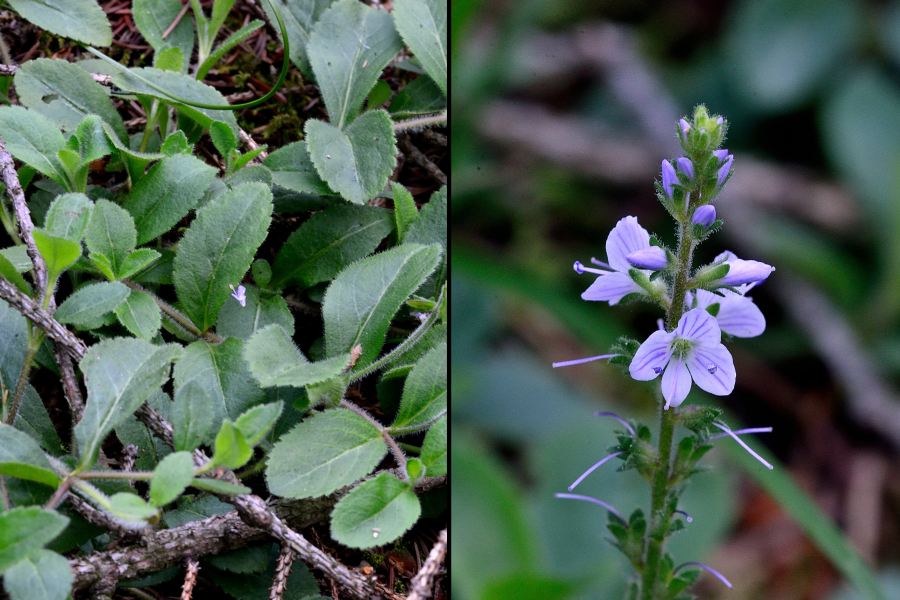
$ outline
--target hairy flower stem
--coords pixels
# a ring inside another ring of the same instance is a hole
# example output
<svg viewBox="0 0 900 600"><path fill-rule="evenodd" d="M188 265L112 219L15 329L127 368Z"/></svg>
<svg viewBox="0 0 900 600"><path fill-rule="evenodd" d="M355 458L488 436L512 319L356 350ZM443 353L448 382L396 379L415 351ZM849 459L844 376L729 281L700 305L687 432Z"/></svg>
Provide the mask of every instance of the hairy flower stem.
<svg viewBox="0 0 900 600"><path fill-rule="evenodd" d="M644 556L641 596L642 600L654 600L656 596L656 588L660 562L668 527L668 516L665 511L670 482L671 454L675 420L675 409L666 410L661 402L660 407L660 427L657 464L652 483L650 522ZM679 228L678 268L674 280L672 298L666 317L666 322L669 329L675 329L684 310L684 299L691 267L692 256L695 243L691 236L690 226L680 223Z"/></svg>

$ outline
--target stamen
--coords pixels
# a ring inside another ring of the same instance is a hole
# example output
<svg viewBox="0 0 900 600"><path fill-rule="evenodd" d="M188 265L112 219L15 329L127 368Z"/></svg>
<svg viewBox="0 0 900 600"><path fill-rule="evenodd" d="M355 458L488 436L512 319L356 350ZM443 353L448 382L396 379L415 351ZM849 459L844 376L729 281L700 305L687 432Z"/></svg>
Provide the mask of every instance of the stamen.
<svg viewBox="0 0 900 600"><path fill-rule="evenodd" d="M685 511L679 509L674 511L675 513L683 515L685 522L689 524L693 522L693 518Z"/></svg>
<svg viewBox="0 0 900 600"><path fill-rule="evenodd" d="M594 416L603 417L607 417L611 418L615 420L625 428L633 436L637 435L632 426L624 419L615 413L610 411L599 411L594 413Z"/></svg>
<svg viewBox="0 0 900 600"><path fill-rule="evenodd" d="M602 268L604 268L611 271L614 270L608 263L601 261L595 257L591 257L591 260L590 258L591 263Z"/></svg>
<svg viewBox="0 0 900 600"><path fill-rule="evenodd" d="M618 451L610 454L604 457L581 474L567 489L571 491L575 488L594 471L610 460L622 454L622 452Z"/></svg>
<svg viewBox="0 0 900 600"><path fill-rule="evenodd" d="M605 270L596 269L584 266L580 261L575 261L573 264L573 270L578 274L582 274L586 272L592 273L600 275L604 275L609 273L609 271Z"/></svg>
<svg viewBox="0 0 900 600"><path fill-rule="evenodd" d="M680 565L673 571L673 575L683 568L691 566L698 567L706 571L717 578L726 586L730 589L733 589L733 586L729 580L721 573L705 563L690 561Z"/></svg>
<svg viewBox="0 0 900 600"><path fill-rule="evenodd" d="M599 505L619 518L620 520L625 521L620 512L611 505L599 499L589 496L575 494L561 493L554 494L556 498L579 500L588 502Z"/></svg>
<svg viewBox="0 0 900 600"><path fill-rule="evenodd" d="M581 364L601 360L609 359L621 355L617 354L607 354L603 355L600 355L573 360L556 362L552 363L552 368L557 368Z"/></svg>
<svg viewBox="0 0 900 600"><path fill-rule="evenodd" d="M740 445L753 457L770 470L774 470L774 467L753 450L746 444L728 427L718 422L714 422L713 424L735 440Z"/></svg>
<svg viewBox="0 0 900 600"><path fill-rule="evenodd" d="M771 433L774 429L770 426L771 427L766 427L746 428L738 430L734 430L733 433L736 435L741 435L759 433ZM724 433L712 435L709 439L710 441L714 441L728 436L730 434Z"/></svg>
<svg viewBox="0 0 900 600"><path fill-rule="evenodd" d="M664 331L665 329L665 324L663 319L661 318L660 317L657 321L658 329Z"/></svg>

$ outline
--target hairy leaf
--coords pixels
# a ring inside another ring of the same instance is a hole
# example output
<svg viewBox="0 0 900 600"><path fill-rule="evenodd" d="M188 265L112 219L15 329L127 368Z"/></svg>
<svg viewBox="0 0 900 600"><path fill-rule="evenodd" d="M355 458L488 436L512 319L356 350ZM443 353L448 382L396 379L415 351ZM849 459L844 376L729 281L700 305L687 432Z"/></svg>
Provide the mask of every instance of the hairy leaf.
<svg viewBox="0 0 900 600"><path fill-rule="evenodd" d="M33 507L13 508L0 514L0 573L4 573L15 563L30 552L41 548L60 534L69 522L68 518L56 512Z"/></svg>
<svg viewBox="0 0 900 600"><path fill-rule="evenodd" d="M66 176L56 154L65 147L65 141L60 131L49 119L38 113L19 106L1 106L0 111L0 131L2 131L2 139L8 151L15 157L63 186L67 184Z"/></svg>
<svg viewBox="0 0 900 600"><path fill-rule="evenodd" d="M253 450L240 430L229 420L225 420L216 436L212 463L218 467L236 469L247 463L252 456Z"/></svg>
<svg viewBox="0 0 900 600"><path fill-rule="evenodd" d="M282 16L288 36L290 48L290 60L306 75L310 75L309 61L307 55L307 46L314 25L326 8L332 4L333 0L306 0L301 2L288 0L271 0ZM271 23L281 39L280 30L277 26L273 11L268 2L261 3Z"/></svg>
<svg viewBox="0 0 900 600"><path fill-rule="evenodd" d="M174 263L174 282L179 301L189 318L203 331L215 323L219 311L230 294L229 285L237 285L248 270L256 251L266 236L273 209L271 191L262 183L244 183L236 186L218 197L199 210L196 218L180 242Z"/></svg>
<svg viewBox="0 0 900 600"><path fill-rule="evenodd" d="M391 474L381 473L376 477L362 483L352 490L337 503L331 515L331 536L343 545L355 548L366 548L383 545L394 541L406 532L418 519L421 513L420 503L409 483L403 482Z"/></svg>
<svg viewBox="0 0 900 600"><path fill-rule="evenodd" d="M221 413L217 409L217 405L210 391L204 388L200 383L195 381L179 387L175 394L173 413L174 445L177 450L192 450L201 444L210 442L222 421Z"/></svg>
<svg viewBox="0 0 900 600"><path fill-rule="evenodd" d="M120 323L131 333L137 337L150 341L157 333L161 325L161 311L157 304L148 293L137 290L130 290L128 297L116 307L115 313Z"/></svg>
<svg viewBox="0 0 900 600"><path fill-rule="evenodd" d="M338 0L322 14L312 31L307 48L309 59L332 123L340 129L352 121L356 116L364 100L389 62L401 49L400 39L387 12L366 5L354 0Z"/></svg>
<svg viewBox="0 0 900 600"><path fill-rule="evenodd" d="M257 446L275 425L283 410L283 402L278 401L272 403L256 406L246 411L236 419L235 425L241 432L250 446Z"/></svg>
<svg viewBox="0 0 900 600"><path fill-rule="evenodd" d="M362 204L382 192L396 164L396 142L390 118L384 110L373 110L365 113L343 129L316 119L309 119L305 126L308 148L316 170L332 189L351 202Z"/></svg>
<svg viewBox="0 0 900 600"><path fill-rule="evenodd" d="M378 245L392 230L391 216L388 210L365 206L337 205L315 215L289 236L276 257L273 269L274 278L273 285L278 287L287 282L295 282L304 287L309 287L317 283L330 280L341 270L353 262L372 253Z"/></svg>
<svg viewBox="0 0 900 600"><path fill-rule="evenodd" d="M109 512L114 516L130 524L137 526L143 525L143 522L157 515L157 510L138 495L128 492L120 492L112 495L109 499L110 503Z"/></svg>
<svg viewBox="0 0 900 600"><path fill-rule="evenodd" d="M36 25L58 35L96 46L109 46L112 41L112 33L110 25L103 10L96 0L9 0L9 5L22 16Z"/></svg>
<svg viewBox="0 0 900 600"><path fill-rule="evenodd" d="M224 337L233 337L246 340L250 338L255 332L271 324L276 324L290 334L295 330L294 318L284 298L280 295L263 295L256 286L245 285L246 295L246 305L242 307L237 301L227 300L219 314L216 327L219 334Z"/></svg>
<svg viewBox="0 0 900 600"><path fill-rule="evenodd" d="M93 203L86 195L79 193L67 193L56 197L50 206L45 217L44 226L46 232L52 235L78 242L81 241L90 220L93 208Z"/></svg>
<svg viewBox="0 0 900 600"><path fill-rule="evenodd" d="M177 345L155 346L143 340L132 338L112 338L100 342L89 348L79 367L84 374L88 395L83 417L74 428L82 465L88 465L93 462L101 444L110 431L135 411L168 379L170 363L175 359L180 349Z"/></svg>
<svg viewBox="0 0 900 600"><path fill-rule="evenodd" d="M193 49L194 35L190 13L184 15L179 22L164 39L163 35L174 21L182 7L180 0L132 0L132 12L135 23L145 40L158 52L166 48L177 48L182 52L182 56L189 59Z"/></svg>
<svg viewBox="0 0 900 600"><path fill-rule="evenodd" d="M59 482L59 478L51 466L37 442L29 435L11 426L4 424L0 424L0 474L38 482L55 488Z"/></svg>
<svg viewBox="0 0 900 600"><path fill-rule="evenodd" d="M163 459L154 470L153 478L151 480L149 494L150 501L154 506L161 507L175 500L187 487L192 481L194 474L194 466L191 452L180 451L170 454Z"/></svg>
<svg viewBox="0 0 900 600"><path fill-rule="evenodd" d="M406 300L422 283L435 268L440 260L441 251L438 245L425 246L416 244L405 244L357 262L341 272L327 290L323 305L323 316L325 323L326 355L333 356L348 352L357 345L362 345L362 352L356 363L356 368L366 366L378 356L383 345L389 325L395 314Z"/></svg>
<svg viewBox="0 0 900 600"><path fill-rule="evenodd" d="M397 29L406 44L410 48L425 70L446 96L447 90L447 0L395 0L393 14Z"/></svg>
<svg viewBox="0 0 900 600"><path fill-rule="evenodd" d="M15 74L14 81L21 104L40 113L68 132L73 132L87 115L95 114L111 126L120 139L127 140L127 133L122 119L110 99L108 90L93 80L89 73L74 63L63 60L40 58L21 64Z"/></svg>
<svg viewBox="0 0 900 600"><path fill-rule="evenodd" d="M215 178L216 170L192 155L179 154L162 159L134 186L123 202L123 207L133 216L137 232L137 244L143 244L167 232L195 207Z"/></svg>
<svg viewBox="0 0 900 600"><path fill-rule="evenodd" d="M397 239L401 242L405 241L404 237L411 224L418 218L418 210L412 195L405 187L396 182L392 182L393 197L394 205L394 218L396 225L397 235Z"/></svg>
<svg viewBox="0 0 900 600"><path fill-rule="evenodd" d="M75 263L81 255L81 243L51 235L40 229L35 229L33 233L34 239L39 252L44 259L47 267L48 277L51 282Z"/></svg>
<svg viewBox="0 0 900 600"><path fill-rule="evenodd" d="M294 344L289 335L279 326L272 324L258 331L247 342L244 351L244 356L252 374L263 387L287 386L302 387L324 382L340 375L349 364L351 358L349 352L322 361L310 362Z"/></svg>
<svg viewBox="0 0 900 600"><path fill-rule="evenodd" d="M66 324L71 324L82 327L89 327L94 324L106 314L113 311L129 297L129 290L124 284L117 282L100 282L86 285L72 294L60 305L55 314L55 318L60 322Z"/></svg>
<svg viewBox="0 0 900 600"><path fill-rule="evenodd" d="M266 477L270 491L275 495L293 498L309 498L328 494L365 476L379 463L388 450L378 429L362 417L346 409L331 409L308 418L282 437L274 446L268 458Z"/></svg>
<svg viewBox="0 0 900 600"><path fill-rule="evenodd" d="M95 205L92 217L85 236L85 243L91 253L105 256L113 273L117 275L121 269L126 258L135 247L136 243L136 231L133 219L126 210L114 203L104 199L99 199Z"/></svg>
<svg viewBox="0 0 900 600"><path fill-rule="evenodd" d="M417 430L427 425L447 409L447 344L444 342L436 346L418 361L406 379L400 405L394 422L391 427L392 431Z"/></svg>
<svg viewBox="0 0 900 600"><path fill-rule="evenodd" d="M322 195L333 195L332 191L319 175L313 165L309 156L306 141L299 141L284 146L271 153L263 162L272 171L272 181L276 185L301 194Z"/></svg>
<svg viewBox="0 0 900 600"><path fill-rule="evenodd" d="M429 476L439 476L446 475L447 471L447 416L440 418L428 431L423 443L420 459L426 467L426 474Z"/></svg>
<svg viewBox="0 0 900 600"><path fill-rule="evenodd" d="M69 597L73 576L67 559L59 554L45 549L39 549L31 552L7 570L3 579L3 585L11 600L65 600Z"/></svg>

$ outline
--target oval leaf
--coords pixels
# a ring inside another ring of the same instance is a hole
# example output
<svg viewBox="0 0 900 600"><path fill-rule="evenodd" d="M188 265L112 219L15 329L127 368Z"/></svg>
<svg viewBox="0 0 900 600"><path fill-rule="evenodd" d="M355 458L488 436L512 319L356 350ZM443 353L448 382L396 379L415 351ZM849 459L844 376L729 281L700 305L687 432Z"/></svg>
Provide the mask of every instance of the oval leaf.
<svg viewBox="0 0 900 600"><path fill-rule="evenodd" d="M109 46L112 41L112 31L105 13L95 0L9 0L10 6L23 17L40 27L58 35L96 46Z"/></svg>
<svg viewBox="0 0 900 600"><path fill-rule="evenodd" d="M66 600L69 596L73 578L68 559L52 551L41 549L30 553L6 571L3 580L4 587L12 600Z"/></svg>
<svg viewBox="0 0 900 600"><path fill-rule="evenodd" d="M401 481L391 474L381 473L376 477L362 483L352 490L337 503L331 516L331 534L334 539L346 546L354 548L367 548L387 544L402 536L418 519L421 513L421 507L417 497L409 484Z"/></svg>
<svg viewBox="0 0 900 600"><path fill-rule="evenodd" d="M175 452L165 457L156 467L150 483L150 490L149 495L150 501L154 506L161 507L175 500L186 488L192 481L194 474L193 458L190 452Z"/></svg>
<svg viewBox="0 0 900 600"><path fill-rule="evenodd" d="M412 432L426 427L447 410L447 346L445 342L437 345L418 361L407 378L404 387L399 409L391 430L397 432Z"/></svg>
<svg viewBox="0 0 900 600"><path fill-rule="evenodd" d="M0 514L0 573L4 572L15 563L32 551L39 549L52 540L63 531L69 522L68 518L56 512L42 509L38 507L14 508Z"/></svg>
<svg viewBox="0 0 900 600"><path fill-rule="evenodd" d="M446 96L447 92L447 0L395 0L393 14L397 29L408 47L410 48L425 70Z"/></svg>
<svg viewBox="0 0 900 600"><path fill-rule="evenodd" d="M54 316L61 323L85 327L89 327L96 324L103 316L119 307L128 298L130 290L123 284L118 282L102 282L89 284L79 289L66 299L59 307Z"/></svg>
<svg viewBox="0 0 900 600"><path fill-rule="evenodd" d="M266 477L270 491L275 495L293 498L308 498L326 495L367 475L381 460L388 450L379 431L362 417L346 409L330 409L306 419L282 437L274 446L268 458Z"/></svg>
<svg viewBox="0 0 900 600"><path fill-rule="evenodd" d="M311 362L302 354L285 331L280 326L272 324L257 332L248 340L244 352L244 356L252 374L262 387L273 387L282 386L303 387L324 382L340 375L350 363L350 354L346 353L323 361Z"/></svg>

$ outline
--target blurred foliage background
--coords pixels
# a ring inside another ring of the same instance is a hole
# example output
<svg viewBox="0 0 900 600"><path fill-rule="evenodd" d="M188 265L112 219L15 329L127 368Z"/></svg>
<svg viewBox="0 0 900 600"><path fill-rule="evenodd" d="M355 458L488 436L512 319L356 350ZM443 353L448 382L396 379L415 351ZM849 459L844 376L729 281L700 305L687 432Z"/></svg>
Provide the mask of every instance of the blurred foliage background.
<svg viewBox="0 0 900 600"><path fill-rule="evenodd" d="M613 444L615 424L590 416L601 409L655 423L652 392L606 364L594 363L553 372L550 362L604 353L620 334L643 338L655 328L656 314L646 305L615 307L579 300L592 278L572 273L571 262L604 255L605 236L618 219L630 213L670 243L674 230L652 194L661 159L677 155L674 121L700 102L731 121L727 147L735 154L735 175L718 205L726 229L701 247L699 260L710 260L723 249L773 264L779 269L753 295L769 320L764 335L732 344L738 374L735 394L720 400L733 427L774 425L775 433L746 440L779 461L771 474L724 439L706 460L714 469L694 479L683 503L695 520L670 546L678 561L706 560L732 579L734 591L707 577L697 591L701 598L827 599L900 598L900 239L900 2L849 0L640 1L512 0L488 2L452 2L452 267L454 275L452 369L452 584L454 596L465 600L511 598L620 598L630 569L606 540L604 511L595 506L552 498ZM617 473L607 465L584 483L584 493L606 499L625 513L649 503L649 491L633 472ZM695 389L688 402L712 402Z"/></svg>

